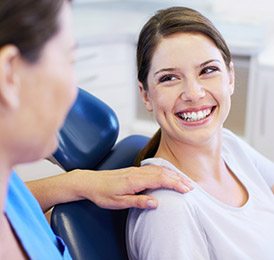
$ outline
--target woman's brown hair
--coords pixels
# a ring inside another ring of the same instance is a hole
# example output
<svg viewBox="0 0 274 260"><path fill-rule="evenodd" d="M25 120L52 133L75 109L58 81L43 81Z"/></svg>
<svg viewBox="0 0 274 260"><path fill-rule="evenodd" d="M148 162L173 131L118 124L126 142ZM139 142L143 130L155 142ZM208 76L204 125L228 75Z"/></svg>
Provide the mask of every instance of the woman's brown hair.
<svg viewBox="0 0 274 260"><path fill-rule="evenodd" d="M63 4L66 0L0 0L0 48L9 44L15 45L19 50L23 58L30 62L34 62L38 60L42 49L49 39L50 39L59 31L58 23L58 19L61 8Z"/></svg>
<svg viewBox="0 0 274 260"><path fill-rule="evenodd" d="M208 19L199 12L189 8L183 7L172 7L164 10L160 10L152 17L148 21L143 27L140 33L137 46L137 69L138 79L143 85L144 91L148 90L147 78L150 68L153 55L158 45L162 39L176 33L182 32L199 33L209 37L220 51L228 69L231 62L231 54L222 36L209 19ZM141 160L154 156L158 149L161 137L161 130L159 129L147 145L136 158L135 164L140 165Z"/></svg>

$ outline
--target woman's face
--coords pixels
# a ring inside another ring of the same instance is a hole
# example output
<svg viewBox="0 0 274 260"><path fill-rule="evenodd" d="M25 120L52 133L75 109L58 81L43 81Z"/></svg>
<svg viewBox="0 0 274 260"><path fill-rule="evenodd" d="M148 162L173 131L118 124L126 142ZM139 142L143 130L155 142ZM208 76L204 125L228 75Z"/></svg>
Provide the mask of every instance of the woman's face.
<svg viewBox="0 0 274 260"><path fill-rule="evenodd" d="M75 86L73 69L72 66L74 41L71 26L71 12L69 4L65 1L59 17L60 28L59 32L55 35L46 44L37 63L31 64L23 60L21 62L19 72L20 96L19 113L19 126L23 126L18 130L18 142L24 142L20 147L27 151L25 161L32 160L47 156L55 150L57 145L57 135L70 108L76 96L77 91Z"/></svg>
<svg viewBox="0 0 274 260"><path fill-rule="evenodd" d="M233 65L228 69L219 50L211 40L202 34L194 33L177 33L161 40L152 58L151 65L147 80L149 89L145 92L141 84L140 89L147 110L152 111L161 127L163 137L178 141L182 141L191 144L200 144L206 141L221 128L230 110L230 98L234 89L234 78Z"/></svg>

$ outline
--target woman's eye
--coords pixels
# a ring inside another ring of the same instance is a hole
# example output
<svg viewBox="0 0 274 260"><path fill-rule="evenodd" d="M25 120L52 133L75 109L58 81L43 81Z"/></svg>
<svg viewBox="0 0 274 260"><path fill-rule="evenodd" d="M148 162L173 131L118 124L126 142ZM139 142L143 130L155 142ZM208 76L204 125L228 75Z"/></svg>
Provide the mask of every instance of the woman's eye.
<svg viewBox="0 0 274 260"><path fill-rule="evenodd" d="M210 74L216 71L219 71L219 68L214 66L211 66L203 68L200 74L200 75L205 74Z"/></svg>
<svg viewBox="0 0 274 260"><path fill-rule="evenodd" d="M161 83L169 81L173 81L177 79L178 78L174 75L165 75L159 78L159 82Z"/></svg>

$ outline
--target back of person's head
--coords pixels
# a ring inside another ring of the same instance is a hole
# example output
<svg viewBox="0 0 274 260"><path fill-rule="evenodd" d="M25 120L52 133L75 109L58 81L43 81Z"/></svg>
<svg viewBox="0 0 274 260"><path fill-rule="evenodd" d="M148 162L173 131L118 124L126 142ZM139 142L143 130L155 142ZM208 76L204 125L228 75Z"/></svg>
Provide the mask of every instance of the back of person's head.
<svg viewBox="0 0 274 260"><path fill-rule="evenodd" d="M137 46L137 73L139 82L142 83L144 90L147 91L148 89L147 77L151 66L151 61L158 45L160 44L161 40L177 33L197 33L205 36L212 40L221 53L227 67L229 68L231 61L231 54L229 49L221 34L215 27L210 20L197 11L184 7L174 7L162 10L159 10L154 16L153 15L143 27L140 33ZM161 130L159 129L148 144L140 153L135 162L138 166L142 160L154 156L159 146L161 135Z"/></svg>
<svg viewBox="0 0 274 260"><path fill-rule="evenodd" d="M38 60L41 52L44 46L58 31L58 16L63 4L66 0L0 0L0 49L6 45L13 45L18 48L23 58L30 62L34 62Z"/></svg>

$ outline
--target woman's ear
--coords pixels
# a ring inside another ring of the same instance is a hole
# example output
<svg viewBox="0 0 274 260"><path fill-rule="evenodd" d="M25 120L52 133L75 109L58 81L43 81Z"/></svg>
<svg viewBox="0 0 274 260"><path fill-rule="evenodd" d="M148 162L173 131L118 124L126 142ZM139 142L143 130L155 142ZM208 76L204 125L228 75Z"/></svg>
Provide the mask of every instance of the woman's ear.
<svg viewBox="0 0 274 260"><path fill-rule="evenodd" d="M231 96L234 92L235 84L235 75L234 66L233 62L230 62L229 67L229 72L228 70L229 76L229 88L230 94Z"/></svg>
<svg viewBox="0 0 274 260"><path fill-rule="evenodd" d="M6 45L0 49L0 106L3 108L14 108L18 107L19 101L19 87L20 89L19 79L17 75L17 66L16 61L19 57L19 51L15 46L11 45Z"/></svg>
<svg viewBox="0 0 274 260"><path fill-rule="evenodd" d="M139 80L138 82L139 92L145 106L148 111L151 112L153 111L153 107L151 103L149 94L148 90L145 90L143 85Z"/></svg>

